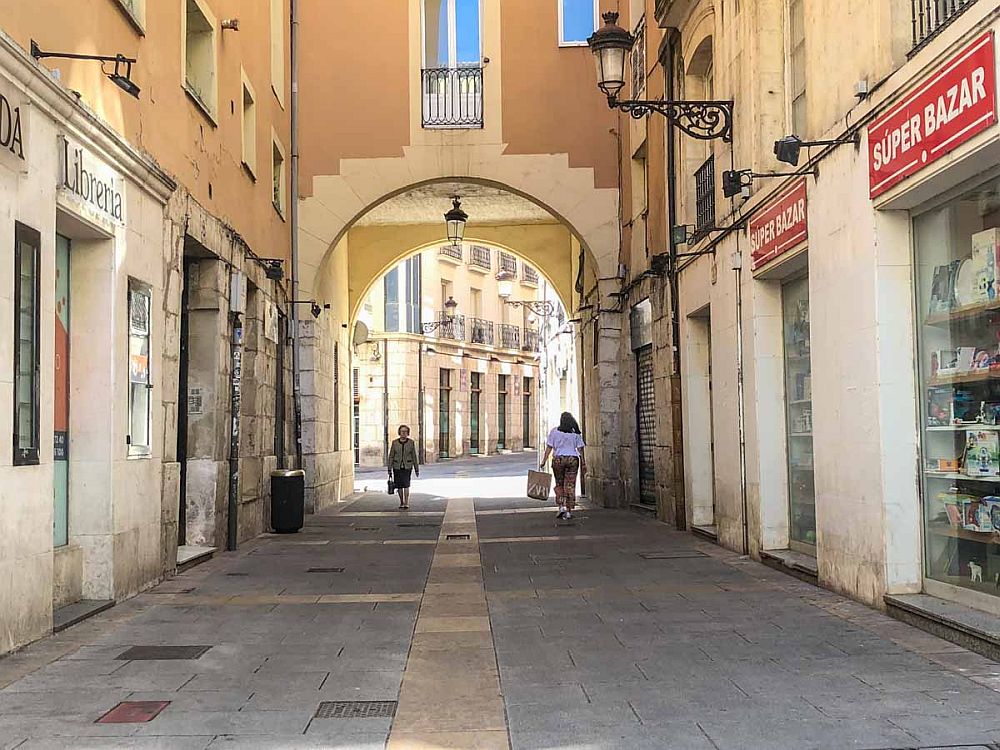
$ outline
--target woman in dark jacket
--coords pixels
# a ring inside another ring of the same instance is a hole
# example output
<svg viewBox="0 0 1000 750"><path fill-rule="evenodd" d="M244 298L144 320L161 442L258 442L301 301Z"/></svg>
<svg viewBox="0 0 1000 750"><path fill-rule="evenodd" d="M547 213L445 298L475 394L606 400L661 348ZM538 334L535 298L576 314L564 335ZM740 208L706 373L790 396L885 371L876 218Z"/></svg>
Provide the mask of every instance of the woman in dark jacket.
<svg viewBox="0 0 1000 750"><path fill-rule="evenodd" d="M389 475L393 480L395 487L400 499L400 509L409 510L409 503L411 471L419 478L419 466L415 442L409 438L410 428L406 425L400 425L398 429L398 438L394 440L389 451L388 462Z"/></svg>

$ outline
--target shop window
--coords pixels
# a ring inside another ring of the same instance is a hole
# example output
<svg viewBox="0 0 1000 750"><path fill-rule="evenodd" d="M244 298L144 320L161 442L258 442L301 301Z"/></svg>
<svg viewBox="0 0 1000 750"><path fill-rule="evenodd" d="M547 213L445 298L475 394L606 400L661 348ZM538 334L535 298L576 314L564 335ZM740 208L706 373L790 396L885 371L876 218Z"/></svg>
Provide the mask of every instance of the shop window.
<svg viewBox="0 0 1000 750"><path fill-rule="evenodd" d="M270 43L271 83L272 89L280 104L284 107L285 71L285 30L287 24L285 10L285 0L270 0Z"/></svg>
<svg viewBox="0 0 1000 750"><path fill-rule="evenodd" d="M784 347L786 418L789 502L789 527L790 547L800 552L815 555L816 533L813 441L811 390L810 306L808 276L784 283L782 291L783 343Z"/></svg>
<svg viewBox="0 0 1000 750"><path fill-rule="evenodd" d="M242 86L242 159L243 163L251 174L256 177L257 167L256 150L256 122L257 114L255 96L253 89L244 72Z"/></svg>
<svg viewBox="0 0 1000 750"><path fill-rule="evenodd" d="M129 416L128 452L130 456L142 456L151 454L151 442L151 390L152 386L150 362L151 350L151 291L149 286L130 278L128 293L128 324Z"/></svg>
<svg viewBox="0 0 1000 750"><path fill-rule="evenodd" d="M808 136L807 123L805 24L804 15L804 0L789 0L788 9L788 74L790 121L793 133L803 137Z"/></svg>
<svg viewBox="0 0 1000 750"><path fill-rule="evenodd" d="M284 218L286 207L286 173L284 149L276 138L272 138L272 203L280 215Z"/></svg>
<svg viewBox="0 0 1000 750"><path fill-rule="evenodd" d="M217 65L215 43L215 23L197 0L185 0L184 24L185 88L189 95L214 119L217 110L216 77Z"/></svg>
<svg viewBox="0 0 1000 750"><path fill-rule="evenodd" d="M15 223L14 265L15 269L14 304L14 397L13 464L18 465L38 464L39 460L40 386L40 357L39 350L40 328L40 233L22 223Z"/></svg>
<svg viewBox="0 0 1000 750"><path fill-rule="evenodd" d="M996 596L1000 595L1000 454L997 441L1000 434L1000 263L1000 179L996 179L937 208L916 216L913 221L919 338L919 376L921 388L925 575L928 579Z"/></svg>
<svg viewBox="0 0 1000 750"><path fill-rule="evenodd" d="M559 46L581 46L586 45L588 37L592 35L598 26L598 0L558 0L559 18Z"/></svg>

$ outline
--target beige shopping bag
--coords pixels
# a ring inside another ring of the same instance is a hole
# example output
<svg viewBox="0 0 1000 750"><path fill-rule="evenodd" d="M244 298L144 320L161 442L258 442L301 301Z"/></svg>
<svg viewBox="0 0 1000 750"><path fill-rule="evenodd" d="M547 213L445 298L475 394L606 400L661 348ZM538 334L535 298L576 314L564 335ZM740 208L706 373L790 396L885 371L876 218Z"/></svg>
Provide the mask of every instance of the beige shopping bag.
<svg viewBox="0 0 1000 750"><path fill-rule="evenodd" d="M552 478L551 473L529 470L527 482L527 495L531 498L543 501L548 501Z"/></svg>

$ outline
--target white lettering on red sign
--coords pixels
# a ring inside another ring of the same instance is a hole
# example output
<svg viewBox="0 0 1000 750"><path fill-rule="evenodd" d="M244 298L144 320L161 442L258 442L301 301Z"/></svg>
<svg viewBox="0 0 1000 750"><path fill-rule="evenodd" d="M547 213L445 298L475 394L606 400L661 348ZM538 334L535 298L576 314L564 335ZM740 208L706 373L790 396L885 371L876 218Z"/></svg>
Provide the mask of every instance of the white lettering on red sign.
<svg viewBox="0 0 1000 750"><path fill-rule="evenodd" d="M870 167L870 195L873 199L953 150L996 122L996 73L993 33L987 32L945 65L902 102L868 128Z"/></svg>
<svg viewBox="0 0 1000 750"><path fill-rule="evenodd" d="M799 180L795 185L771 204L751 218L748 229L750 241L752 270L756 270L805 241L808 235L807 196L805 180Z"/></svg>

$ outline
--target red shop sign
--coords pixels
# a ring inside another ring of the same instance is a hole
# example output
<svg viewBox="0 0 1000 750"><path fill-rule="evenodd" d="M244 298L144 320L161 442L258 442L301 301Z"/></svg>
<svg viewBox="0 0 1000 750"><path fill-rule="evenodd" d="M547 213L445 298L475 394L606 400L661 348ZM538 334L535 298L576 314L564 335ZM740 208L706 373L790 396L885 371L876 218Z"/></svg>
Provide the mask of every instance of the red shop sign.
<svg viewBox="0 0 1000 750"><path fill-rule="evenodd" d="M980 37L946 64L905 99L868 128L870 186L870 197L875 198L942 157L996 122L996 69L993 34L991 30Z"/></svg>
<svg viewBox="0 0 1000 750"><path fill-rule="evenodd" d="M792 249L807 239L808 232L806 183L804 179L796 182L790 189L764 209L751 217L749 224L749 232L751 252L751 269L755 270Z"/></svg>

